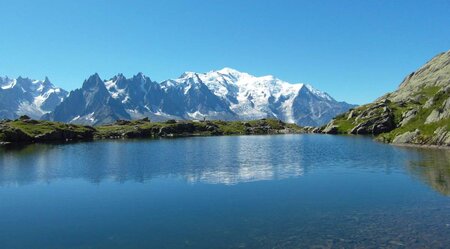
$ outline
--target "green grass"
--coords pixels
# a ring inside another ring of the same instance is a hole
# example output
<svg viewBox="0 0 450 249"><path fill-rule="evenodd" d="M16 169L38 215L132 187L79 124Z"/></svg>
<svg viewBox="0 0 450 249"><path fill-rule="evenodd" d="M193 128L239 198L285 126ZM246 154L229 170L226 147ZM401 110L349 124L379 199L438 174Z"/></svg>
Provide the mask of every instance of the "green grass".
<svg viewBox="0 0 450 249"><path fill-rule="evenodd" d="M262 120L240 121L229 121L213 120L204 122L180 121L175 123L171 122L154 122L132 121L124 125L115 125L117 124L109 125L97 126L97 137L111 137L120 136L125 133L136 131L137 129L143 131L148 131L148 133L153 133L162 128L172 128L176 129L184 124L188 124L194 126L194 135L212 135L211 131L207 130L208 125L209 126L217 127L217 133L225 135L234 135L247 134L247 128L259 128L263 126L270 126L271 129L278 130L288 128L296 132L303 132L302 128L294 124L287 124L274 119L266 119Z"/></svg>
<svg viewBox="0 0 450 249"><path fill-rule="evenodd" d="M354 120L353 120L340 119L335 121L335 125L339 126L338 127L338 133L345 134L345 133L349 133L356 125L353 124Z"/></svg>
<svg viewBox="0 0 450 249"><path fill-rule="evenodd" d="M114 124L93 127L60 123L47 121L21 120L8 121L1 124L5 129L3 130L14 133L14 129L8 129L8 127L18 129L24 132L31 138L57 130L67 130L79 132L93 131L96 139L127 137L154 137L162 135L177 136L202 135L231 135L276 133L287 128L292 132L302 132L304 129L294 124L287 124L274 119L261 119L263 120L241 121L225 121L215 120L202 122L194 121L158 122L151 122L147 120L119 121ZM5 141L5 134L0 129L0 141Z"/></svg>
<svg viewBox="0 0 450 249"><path fill-rule="evenodd" d="M19 129L23 131L25 133L31 136L34 136L51 132L55 130L59 130L70 129L73 131L84 132L89 130L89 128L80 125L66 124L57 122L43 121L37 121L35 124L34 121L30 121L34 123L32 123L25 121L20 120L16 120L9 123L9 125L13 128Z"/></svg>
<svg viewBox="0 0 450 249"><path fill-rule="evenodd" d="M441 87L437 86L432 86L430 87L426 87L421 89L421 91L417 94L422 94L429 98L434 96L439 91Z"/></svg>
<svg viewBox="0 0 450 249"><path fill-rule="evenodd" d="M356 108L349 111L345 113L339 115L335 117L333 122L337 127L339 135L340 134L348 134L355 127L361 123L367 120L368 119L362 119L356 120L356 116L357 116L366 111L373 106L371 105L373 104L368 104ZM351 111L353 112L353 117L349 119L348 120L348 116ZM381 109L376 111L381 113Z"/></svg>
<svg viewBox="0 0 450 249"><path fill-rule="evenodd" d="M435 86L422 88L415 96L419 95L424 96L417 102L412 101L401 103L397 103L389 101L388 100L387 105L391 110L394 116L394 121L398 128L395 129L389 132L378 135L379 139L384 141L391 142L397 136L401 134L419 129L423 141L428 141L438 127L445 127L450 132L450 123L449 119L441 120L442 121L426 124L425 123L426 118L430 115L433 110L441 108L444 102L449 96L442 91L440 91L441 87ZM338 133L348 133L357 125L367 120L368 119L360 119L356 121L355 117L371 108L375 104L367 104L354 109L354 118L347 119L349 112L339 115L334 119L333 124L338 126ZM406 124L400 127L400 123L402 119L402 114L413 109L419 110L418 111L417 115ZM433 98L433 105L429 108L424 109L422 106L431 98ZM381 113L382 108L378 108L373 115L376 117L377 113Z"/></svg>
<svg viewBox="0 0 450 249"><path fill-rule="evenodd" d="M406 124L401 127L399 127L388 133L380 134L380 138L386 141L391 142L397 136L406 132L411 132L417 129L420 130L421 140L425 142L434 134L435 130L441 127L446 127L447 131L450 131L450 119L444 119L434 123L425 124L426 118L430 115L433 110L441 108L444 102L448 97L444 92L438 92L437 87L432 87L428 88L425 88L422 93L427 95L432 94L433 101L433 105L429 108L419 108L422 106L420 105L408 103L407 107L394 107L399 114L395 114L397 119L397 115L399 115L401 119L401 113L414 108L418 109L417 115Z"/></svg>
<svg viewBox="0 0 450 249"><path fill-rule="evenodd" d="M216 121L212 123L216 124L219 128L219 131L226 135L241 134L245 134L245 127L243 122L234 121L228 122Z"/></svg>

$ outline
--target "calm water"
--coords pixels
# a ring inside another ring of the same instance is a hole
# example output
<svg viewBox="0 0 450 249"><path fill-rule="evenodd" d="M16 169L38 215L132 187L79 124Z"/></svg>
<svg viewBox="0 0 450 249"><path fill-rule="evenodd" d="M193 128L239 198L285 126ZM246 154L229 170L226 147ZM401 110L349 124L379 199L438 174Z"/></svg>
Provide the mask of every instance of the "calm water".
<svg viewBox="0 0 450 249"><path fill-rule="evenodd" d="M277 136L254 136L214 137L150 140L108 141L59 145L33 145L17 148L0 148L0 248L56 248L306 248L450 248L450 150L439 150L395 147L374 142L370 138L320 135L281 135Z"/></svg>

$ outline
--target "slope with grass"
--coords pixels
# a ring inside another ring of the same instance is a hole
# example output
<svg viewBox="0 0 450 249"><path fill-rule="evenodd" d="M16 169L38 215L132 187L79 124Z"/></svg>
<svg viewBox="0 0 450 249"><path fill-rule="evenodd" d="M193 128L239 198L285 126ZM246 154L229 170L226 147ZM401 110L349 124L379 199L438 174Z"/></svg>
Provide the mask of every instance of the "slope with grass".
<svg viewBox="0 0 450 249"><path fill-rule="evenodd" d="M406 77L397 90L381 97L374 102L352 109L346 113L337 116L327 125L321 129L321 132L335 134L366 134L375 135L378 140L390 143L403 144L450 146L450 50L436 56L417 71L412 73Z"/></svg>
<svg viewBox="0 0 450 249"><path fill-rule="evenodd" d="M304 132L304 129L294 124L290 124L274 119L265 119L249 121L206 121L202 122L198 121L181 121L169 120L165 122L151 122L147 118L133 121L119 120L112 124L94 127L46 121L39 121L30 119L24 116L16 120L10 120L0 121L0 143L12 143L55 142L78 140L106 139L127 138L145 138L166 137L189 136L230 135L282 134Z"/></svg>

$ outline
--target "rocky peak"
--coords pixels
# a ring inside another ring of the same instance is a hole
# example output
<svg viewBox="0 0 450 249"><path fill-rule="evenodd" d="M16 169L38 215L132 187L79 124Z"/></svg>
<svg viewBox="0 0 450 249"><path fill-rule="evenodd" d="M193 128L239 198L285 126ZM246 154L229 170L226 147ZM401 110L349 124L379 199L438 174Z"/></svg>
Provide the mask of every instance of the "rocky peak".
<svg viewBox="0 0 450 249"><path fill-rule="evenodd" d="M103 81L97 73L96 73L92 75L87 79L85 80L82 86L82 89L86 90L91 89L103 89L103 87L106 91L106 88Z"/></svg>

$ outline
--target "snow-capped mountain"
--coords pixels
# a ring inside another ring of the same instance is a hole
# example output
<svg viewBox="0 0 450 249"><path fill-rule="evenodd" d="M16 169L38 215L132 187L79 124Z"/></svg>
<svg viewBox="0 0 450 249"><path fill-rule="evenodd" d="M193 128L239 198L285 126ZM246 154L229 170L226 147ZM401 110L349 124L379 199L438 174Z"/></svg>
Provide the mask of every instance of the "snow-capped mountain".
<svg viewBox="0 0 450 249"><path fill-rule="evenodd" d="M82 88L71 91L61 104L56 107L54 111L43 116L42 119L56 121L71 123L96 125L99 124L111 123L119 119L131 119L131 117L125 110L123 103L112 97L110 92L106 88L105 83L100 78L98 74L94 74L84 81Z"/></svg>
<svg viewBox="0 0 450 249"><path fill-rule="evenodd" d="M353 106L343 102L338 102L325 93L315 89L311 86L306 84L291 84L276 78L270 75L266 76L258 77L229 68L200 74L191 72L184 73L176 82L195 82L204 84L217 96L226 102L232 112L236 114L239 119L257 119L269 117L277 118L286 122L296 123L302 125L310 125L314 126L323 124L338 114L347 110Z"/></svg>
<svg viewBox="0 0 450 249"><path fill-rule="evenodd" d="M65 90L54 86L47 77L44 81L19 77L15 79L0 76L0 119L14 119L21 115L27 115L36 119L40 118L65 122L85 124L103 124L112 122L118 119L134 119L146 117L156 121L171 119L203 119L246 120L264 118L277 118L287 122L292 122L302 125L310 125L315 126L325 124L335 116L350 109L353 105L337 101L327 94L318 90L307 84L291 84L269 75L258 77L229 68L204 73L186 72L179 77L158 83L141 73L129 78L119 74L108 80L102 80L96 73L84 81L82 88L72 91L68 94Z"/></svg>
<svg viewBox="0 0 450 249"><path fill-rule="evenodd" d="M159 83L153 81L141 73L138 74L128 79L121 74L115 76L109 80L105 81L105 85L113 98L121 102L130 116L134 119L138 118L149 117L154 120L181 119L199 119L205 117L213 119L237 119L236 115L231 111L226 103L210 91L207 86L198 81L179 79L169 80Z"/></svg>
<svg viewBox="0 0 450 249"><path fill-rule="evenodd" d="M267 118L276 118L301 125L310 125L315 126L325 124L335 116L354 106L343 102L338 102L327 94L305 84L291 84L271 76L258 77L229 68L225 68L221 70L204 73L187 72L176 78L157 83L141 73L129 78L119 74L108 80L102 81L96 73L85 81L82 88L71 92L67 98L51 113L44 116L45 119L67 122L86 124L100 124L109 123L117 119L133 119L147 117L156 121L171 119L203 119L244 120Z"/></svg>
<svg viewBox="0 0 450 249"><path fill-rule="evenodd" d="M67 95L66 91L53 85L47 77L45 80L33 80L26 78L19 77L16 79L5 77L0 77L0 119L13 119L23 115L27 115L38 120L43 114L53 111L58 104L60 104Z"/></svg>

